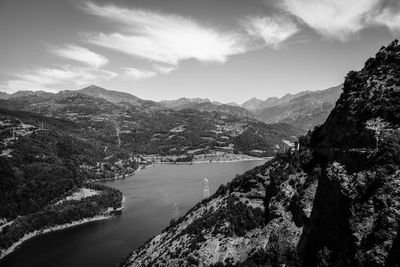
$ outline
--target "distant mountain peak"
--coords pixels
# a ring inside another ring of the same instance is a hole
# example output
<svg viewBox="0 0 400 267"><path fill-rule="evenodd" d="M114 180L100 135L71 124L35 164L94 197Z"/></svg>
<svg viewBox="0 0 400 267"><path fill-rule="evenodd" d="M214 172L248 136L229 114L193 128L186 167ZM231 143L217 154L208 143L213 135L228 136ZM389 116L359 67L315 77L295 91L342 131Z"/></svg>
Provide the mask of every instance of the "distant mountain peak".
<svg viewBox="0 0 400 267"><path fill-rule="evenodd" d="M263 102L264 101L255 97L254 97L248 100L243 103L242 103L241 107L242 107L252 112L256 111Z"/></svg>
<svg viewBox="0 0 400 267"><path fill-rule="evenodd" d="M226 105L234 106L238 107L236 106L240 106L238 104L232 101L233 102L226 103Z"/></svg>
<svg viewBox="0 0 400 267"><path fill-rule="evenodd" d="M77 90L77 92L94 97L102 98L110 102L115 103L124 103L122 102L129 103L135 105L140 105L145 101L129 93L117 91L110 90L100 87L96 85L91 85L89 86L79 90Z"/></svg>

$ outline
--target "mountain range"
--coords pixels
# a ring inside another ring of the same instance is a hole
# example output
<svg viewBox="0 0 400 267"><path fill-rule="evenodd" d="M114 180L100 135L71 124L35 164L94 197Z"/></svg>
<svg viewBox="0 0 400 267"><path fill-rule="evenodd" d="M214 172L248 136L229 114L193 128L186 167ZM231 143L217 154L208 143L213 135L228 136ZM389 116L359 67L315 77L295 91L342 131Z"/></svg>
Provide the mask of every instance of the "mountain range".
<svg viewBox="0 0 400 267"><path fill-rule="evenodd" d="M242 108L222 104L218 105L208 102L198 103L185 109L168 109L158 103L141 99L129 94L110 90L94 86L90 86L81 90L73 91L63 91L56 93L21 91L10 95L0 100L1 107L6 109L26 111L52 117L66 119L85 124L91 125L96 124L95 128L99 127L104 129L104 134L111 134L121 142L121 146L136 152L134 153L184 156L193 151L197 153L222 152L244 153L255 156L271 156L284 147L283 141L294 141L296 135L301 134L300 130L288 124L282 123L265 124L257 120L253 114ZM180 131L174 131L177 126Z"/></svg>
<svg viewBox="0 0 400 267"><path fill-rule="evenodd" d="M205 107L211 110L225 110L225 112L232 112L237 114L239 112L244 116L251 116L267 123L279 123L281 122L288 123L305 131L312 129L315 126L323 123L334 106L342 91L342 85L338 85L324 90L314 91L305 91L295 94L287 94L280 98L276 97L272 97L262 100L254 97L239 105L233 102L225 104L217 102L212 102L206 98L181 98L177 100L169 100L158 102L164 107L179 110L190 108L197 109L203 111ZM246 113L238 107L241 107L251 113ZM230 108L230 106L236 107L236 109Z"/></svg>
<svg viewBox="0 0 400 267"><path fill-rule="evenodd" d="M368 59L362 71L352 71L346 76L340 97L324 123L299 139L300 148L279 154L272 160L235 178L229 183L220 187L215 194L199 203L180 218L176 218L159 234L131 253L120 266L328 266L399 266L400 257L400 45L397 40L386 47L382 47L375 57ZM335 95L336 89L329 95Z"/></svg>
<svg viewBox="0 0 400 267"><path fill-rule="evenodd" d="M293 95L287 94L281 98L271 97L263 101L257 98L253 98L245 102L240 106L233 102L224 104L204 98L182 98L175 100L166 100L158 102L141 99L131 94L123 92L109 90L93 85L73 92L81 93L81 94L96 98L104 99L113 104L129 104L137 108L150 109L171 109L175 110L194 109L203 112L214 112L232 115L239 117L257 119L266 123L287 123L305 132L320 124L325 120L332 109L342 90L342 85L329 88L325 90L315 91L304 91ZM7 99L15 104L22 99L30 103L39 102L43 100L50 100L55 94L42 91L20 91L13 94L0 93L0 99Z"/></svg>
<svg viewBox="0 0 400 267"><path fill-rule="evenodd" d="M303 92L296 95L292 95L284 97L273 103L271 102L269 106L255 111L256 117L262 121L268 123L284 122L304 130L310 130L315 126L323 123L333 108L342 91L342 85L332 87L324 90L309 92Z"/></svg>

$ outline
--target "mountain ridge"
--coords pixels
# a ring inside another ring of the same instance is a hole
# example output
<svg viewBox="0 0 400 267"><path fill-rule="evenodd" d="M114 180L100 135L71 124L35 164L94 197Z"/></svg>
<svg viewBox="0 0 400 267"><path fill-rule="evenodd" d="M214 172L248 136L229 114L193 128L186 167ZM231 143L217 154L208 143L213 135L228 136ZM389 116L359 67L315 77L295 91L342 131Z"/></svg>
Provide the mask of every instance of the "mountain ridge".
<svg viewBox="0 0 400 267"><path fill-rule="evenodd" d="M300 93L295 97L289 97L290 99L283 101L279 104L268 107L257 111L255 116L262 121L267 123L286 122L307 131L320 124L328 117L329 113L333 108L335 103L338 99L342 89L342 85L338 85L324 90L312 91L313 92L307 91Z"/></svg>

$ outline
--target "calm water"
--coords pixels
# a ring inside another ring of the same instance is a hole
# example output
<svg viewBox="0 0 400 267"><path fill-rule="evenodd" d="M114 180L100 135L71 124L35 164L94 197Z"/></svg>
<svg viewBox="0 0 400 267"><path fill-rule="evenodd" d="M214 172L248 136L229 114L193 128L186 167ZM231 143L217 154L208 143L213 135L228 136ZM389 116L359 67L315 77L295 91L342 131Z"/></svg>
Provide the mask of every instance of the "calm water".
<svg viewBox="0 0 400 267"><path fill-rule="evenodd" d="M103 221L93 222L65 230L49 233L26 241L20 248L0 262L0 266L32 267L37 266L77 267L82 266L114 267L133 250L158 233L167 226L172 218L181 216L203 198L203 181L206 176L209 181L211 195L217 190L220 184L226 184L235 176L263 163L263 161L245 161L241 162L182 165L157 165L149 167L126 179L107 182L105 183L122 191L126 199L124 212L112 219Z"/></svg>

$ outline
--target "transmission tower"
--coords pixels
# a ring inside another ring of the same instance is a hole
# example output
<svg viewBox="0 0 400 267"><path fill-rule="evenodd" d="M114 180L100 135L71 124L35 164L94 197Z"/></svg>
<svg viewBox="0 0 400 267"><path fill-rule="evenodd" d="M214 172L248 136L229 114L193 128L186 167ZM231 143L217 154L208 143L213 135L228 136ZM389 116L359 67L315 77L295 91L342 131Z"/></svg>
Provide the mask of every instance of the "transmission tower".
<svg viewBox="0 0 400 267"><path fill-rule="evenodd" d="M209 182L207 178L204 179L204 183L203 198L205 199L209 197L210 196L209 189Z"/></svg>

